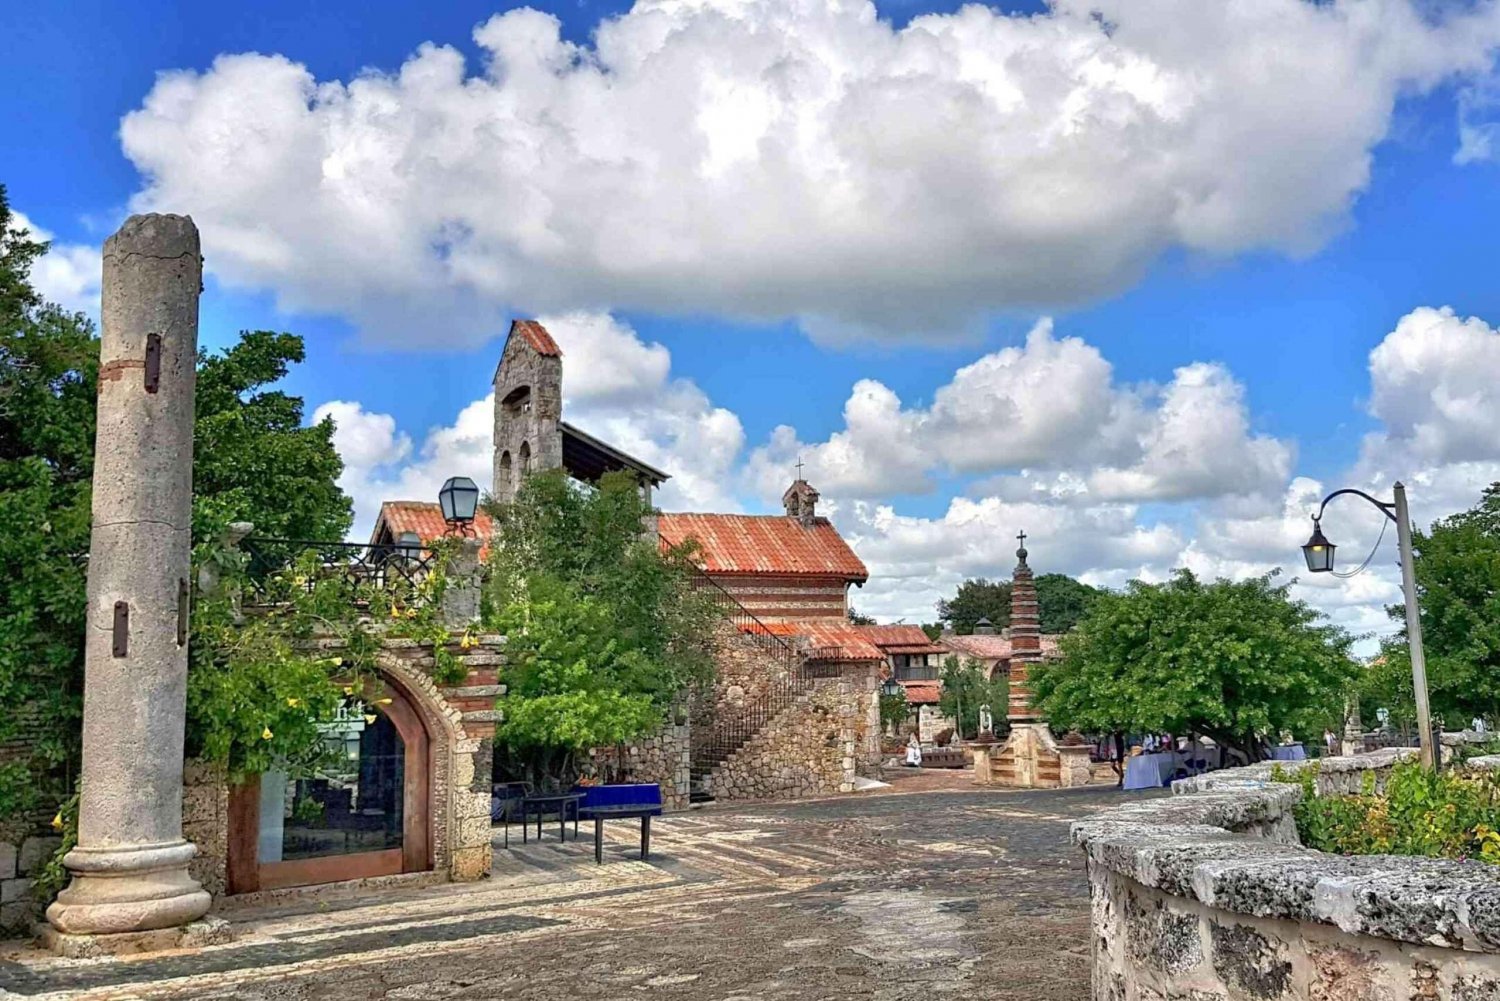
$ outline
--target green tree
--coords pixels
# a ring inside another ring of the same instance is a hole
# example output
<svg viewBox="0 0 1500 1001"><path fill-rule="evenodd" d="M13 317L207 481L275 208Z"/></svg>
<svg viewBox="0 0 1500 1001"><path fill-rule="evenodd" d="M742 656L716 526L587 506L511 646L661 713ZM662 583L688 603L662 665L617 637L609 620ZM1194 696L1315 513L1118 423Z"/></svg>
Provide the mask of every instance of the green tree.
<svg viewBox="0 0 1500 1001"><path fill-rule="evenodd" d="M972 634L978 621L987 618L997 631L1009 624L1011 585L1010 581L992 581L985 578L964 580L959 586L953 598L939 601L936 606L939 619L949 623L954 632L960 635Z"/></svg>
<svg viewBox="0 0 1500 1001"><path fill-rule="evenodd" d="M0 569L0 699L14 710L0 715L0 743L16 737L31 750L0 763L0 820L43 810L49 816L72 782L78 752L81 709L85 592L99 343L88 317L45 303L30 284L29 271L47 248L16 227L0 186ZM341 538L350 524L350 503L334 483L343 468L332 443L332 423L302 427L302 401L269 387L304 356L301 339L288 334L250 332L222 355L200 355L195 434L194 543L203 543L230 521L249 520L265 531L317 538Z"/></svg>
<svg viewBox="0 0 1500 1001"><path fill-rule="evenodd" d="M1256 761L1263 757L1262 743L1285 729L1309 737L1340 717L1344 696L1357 671L1348 653L1351 637L1320 618L1309 606L1288 596L1289 584L1274 584L1274 574L1242 581L1217 580L1206 584L1182 569L1167 583L1155 585L1134 581L1122 593L1102 592L1076 630L1061 638L1063 660L1034 666L1031 677L1036 700L1056 726L1094 732L1155 731L1202 733Z"/></svg>
<svg viewBox="0 0 1500 1001"><path fill-rule="evenodd" d="M485 604L488 623L508 635L505 719L497 735L509 753L510 769L546 783L568 781L580 752L635 740L659 727L675 698L712 676L715 633L719 614L707 595L694 587L690 547L662 553L656 537L642 534L641 525L649 510L630 474L607 474L594 489L573 482L559 469L529 476L512 504L490 506L495 520Z"/></svg>
<svg viewBox="0 0 1500 1001"><path fill-rule="evenodd" d="M939 707L946 716L957 721L960 734L967 739L978 736L980 706L989 705L997 727L1004 722L1008 700L1008 681L1002 674L991 680L986 677L983 664L973 658L962 660L956 656L948 656L944 661L940 674L942 685Z"/></svg>
<svg viewBox="0 0 1500 1001"><path fill-rule="evenodd" d="M1050 635L1059 635L1067 632L1086 616L1100 591L1064 574L1048 573L1035 578L1034 582L1037 594L1041 632Z"/></svg>
<svg viewBox="0 0 1500 1001"><path fill-rule="evenodd" d="M1413 532L1414 559L1431 709L1451 727L1467 726L1471 718L1500 716L1500 482L1486 487L1477 506L1436 522L1428 532ZM1402 635L1384 644L1381 660L1368 670L1362 687L1368 702L1388 707L1397 721L1414 719L1410 655L1403 629ZM1405 606L1393 605L1388 614L1404 624Z"/></svg>
<svg viewBox="0 0 1500 1001"><path fill-rule="evenodd" d="M874 625L878 623L874 617L861 613L851 604L847 610L846 615L847 619L851 624L858 625Z"/></svg>

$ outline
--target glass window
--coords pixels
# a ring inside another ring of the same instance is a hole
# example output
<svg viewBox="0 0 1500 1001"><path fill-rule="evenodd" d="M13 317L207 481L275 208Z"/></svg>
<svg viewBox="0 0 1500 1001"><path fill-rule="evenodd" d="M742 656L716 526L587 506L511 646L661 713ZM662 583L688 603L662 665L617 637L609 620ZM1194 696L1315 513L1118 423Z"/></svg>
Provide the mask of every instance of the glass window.
<svg viewBox="0 0 1500 1001"><path fill-rule="evenodd" d="M350 702L341 708L335 721L323 726L326 754L311 777L290 779L284 773L266 772L261 776L258 845L260 863L381 851L403 847L403 823L405 744L391 720L376 706Z"/></svg>

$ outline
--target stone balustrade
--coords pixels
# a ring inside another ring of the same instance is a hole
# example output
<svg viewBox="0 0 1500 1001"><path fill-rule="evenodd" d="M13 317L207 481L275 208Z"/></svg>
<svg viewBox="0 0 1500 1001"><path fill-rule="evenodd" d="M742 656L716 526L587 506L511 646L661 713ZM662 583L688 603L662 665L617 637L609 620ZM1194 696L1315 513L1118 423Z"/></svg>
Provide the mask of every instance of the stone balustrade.
<svg viewBox="0 0 1500 1001"><path fill-rule="evenodd" d="M1093 997L1098 1001L1130 1001L1293 998L1481 1001L1500 997L1500 867L1478 862L1390 856L1332 856L1300 845L1291 811L1303 794L1298 786L1268 781L1273 765L1266 763L1180 781L1171 797L1129 801L1073 826L1072 840L1085 851L1092 897ZM1405 748L1321 761L1317 781L1321 795L1357 791L1365 774L1374 773L1379 784L1394 762L1415 752ZM1306 765L1282 763L1289 771Z"/></svg>

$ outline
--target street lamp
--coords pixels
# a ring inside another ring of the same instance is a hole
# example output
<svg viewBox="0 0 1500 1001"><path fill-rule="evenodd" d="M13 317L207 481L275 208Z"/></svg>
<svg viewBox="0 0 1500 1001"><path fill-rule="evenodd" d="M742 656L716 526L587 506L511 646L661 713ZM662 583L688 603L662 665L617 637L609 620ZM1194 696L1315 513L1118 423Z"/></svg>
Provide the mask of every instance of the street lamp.
<svg viewBox="0 0 1500 1001"><path fill-rule="evenodd" d="M1359 490L1347 488L1335 491L1324 498L1314 518L1314 531L1307 544L1302 547L1309 571L1316 573L1333 571L1335 546L1322 533L1320 521L1328 502L1341 495L1353 494L1370 502L1397 526L1408 639L1412 668L1422 762L1428 768L1434 767L1437 758L1430 726L1430 714L1421 627L1416 588L1409 513L1403 483L1394 484L1394 502L1382 502Z"/></svg>
<svg viewBox="0 0 1500 1001"><path fill-rule="evenodd" d="M479 490L475 482L466 477L452 477L445 482L439 492L439 498L442 516L451 529L461 534L467 534L476 514L479 495Z"/></svg>
<svg viewBox="0 0 1500 1001"><path fill-rule="evenodd" d="M880 691L882 696L888 697L894 697L904 692L904 686L896 679L894 671L887 676L882 685Z"/></svg>

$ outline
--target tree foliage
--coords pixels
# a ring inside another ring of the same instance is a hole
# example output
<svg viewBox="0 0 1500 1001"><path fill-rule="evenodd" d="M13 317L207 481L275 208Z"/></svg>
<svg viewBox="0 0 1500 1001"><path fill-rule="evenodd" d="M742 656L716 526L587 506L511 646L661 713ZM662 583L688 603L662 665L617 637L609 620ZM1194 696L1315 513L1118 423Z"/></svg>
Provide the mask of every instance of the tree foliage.
<svg viewBox="0 0 1500 1001"><path fill-rule="evenodd" d="M1348 653L1351 637L1323 621L1309 606L1288 596L1289 584L1274 584L1274 574L1248 580L1204 582L1182 569L1170 581L1155 585L1134 581L1123 592L1101 592L1076 630L1061 638L1062 660L1035 665L1030 676L1036 700L1056 726L1094 732L1200 732L1259 761L1262 741L1288 729L1303 736L1317 733L1340 718L1344 695L1357 670Z"/></svg>
<svg viewBox="0 0 1500 1001"><path fill-rule="evenodd" d="M516 770L557 780L566 775L577 752L636 740L658 728L672 702L685 690L711 677L717 610L694 586L688 548L663 553L655 536L642 534L642 520L650 511L630 474L607 474L594 489L570 481L560 469L529 476L511 504L491 506L494 522L485 605L487 621L508 637L505 719L497 735L513 755Z"/></svg>
<svg viewBox="0 0 1500 1001"><path fill-rule="evenodd" d="M1436 522L1428 533L1413 532L1413 549L1431 708L1449 726L1465 727L1474 716L1493 719L1500 714L1500 482L1487 487L1476 507ZM1383 705L1397 722L1414 719L1410 654L1404 634L1386 643L1380 660L1369 668L1362 679L1362 713ZM1389 608L1391 617L1405 623L1404 605Z"/></svg>
<svg viewBox="0 0 1500 1001"><path fill-rule="evenodd" d="M994 581L984 578L969 579L960 584L953 598L939 601L936 606L939 617L950 624L954 632L960 635L972 634L979 619L987 618L997 631L1009 625L1012 584L1008 581ZM1048 634L1061 634L1070 630L1086 615L1099 590L1061 573L1048 573L1034 578L1038 600L1041 632Z"/></svg>
<svg viewBox="0 0 1500 1001"><path fill-rule="evenodd" d="M967 740L978 735L981 706L988 705L997 728L1003 729L1008 701L1008 680L1001 674L993 679L987 679L983 663L971 658L962 660L956 656L945 657L940 674L942 685L939 707L944 714L957 722L959 734Z"/></svg>
<svg viewBox="0 0 1500 1001"><path fill-rule="evenodd" d="M89 538L99 343L89 318L44 302L29 282L30 269L47 248L16 227L0 186L0 571L0 697L12 711L0 715L0 742L21 736L32 749L28 756L0 765L0 819L51 810L65 798L76 771L81 713L86 566ZM253 521L259 530L313 538L341 538L350 524L350 503L334 483L343 468L332 442L332 423L302 427L302 401L270 387L304 354L301 339L289 334L247 332L235 346L218 355L200 355L195 432L194 542L201 545L233 520Z"/></svg>

